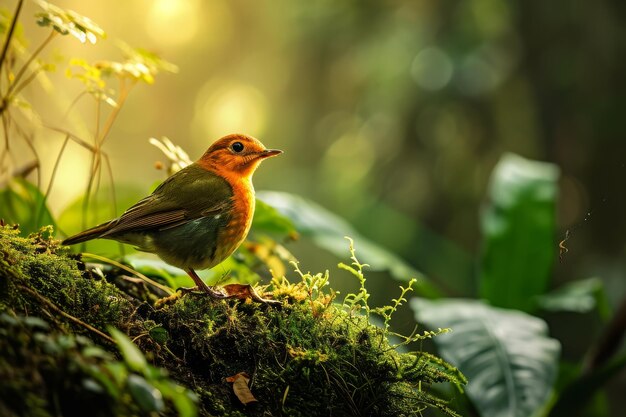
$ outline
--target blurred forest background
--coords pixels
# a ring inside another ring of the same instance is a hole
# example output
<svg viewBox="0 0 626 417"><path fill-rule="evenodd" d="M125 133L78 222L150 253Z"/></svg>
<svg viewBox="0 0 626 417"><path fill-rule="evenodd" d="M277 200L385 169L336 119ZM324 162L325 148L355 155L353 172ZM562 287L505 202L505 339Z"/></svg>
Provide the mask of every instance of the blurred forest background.
<svg viewBox="0 0 626 417"><path fill-rule="evenodd" d="M397 253L452 295L477 295L476 261L481 255L480 211L486 200L489 177L500 157L506 152L557 164L561 170L554 251L569 229L568 250L560 263L555 256L552 285L595 276L603 280L610 305L616 305L626 293L626 190L626 149L623 98L626 94L626 3L616 1L599 2L496 0L437 1L427 0L366 1L120 0L93 2L56 0L56 4L88 16L106 30L109 40L121 39L133 46L140 46L179 66L177 74L160 75L154 86L138 85L129 97L104 147L112 162L115 181L145 189L164 175L153 167L163 154L148 144L148 138L166 136L196 159L217 137L238 131L260 138L267 147L283 149L285 154L262 167L255 176L256 189L286 191L306 197L347 219L363 235ZM39 108L45 123L89 132L90 126L78 124L96 117L91 101L81 101L65 120L66 110L83 87L65 76L63 66L48 74L53 101L38 92L26 97ZM91 155L76 144L67 150L48 203L57 214L84 190ZM571 313L546 315L553 336L563 341L562 359L579 358L598 335L599 318L591 314L568 327ZM58 38L45 56L53 61L56 55L84 57L88 61L121 58L114 41L82 46L72 38ZM334 258L303 242L289 245L307 270L326 269ZM397 293L397 283L382 275L371 275L373 297L384 301ZM62 143L61 138L39 142L46 181ZM626 381L624 373L610 384L612 408L617 413ZM25 30L32 45L38 45L47 34L25 17ZM23 16L32 16L38 7L27 1ZM13 10L13 2L2 0L2 6Z"/></svg>

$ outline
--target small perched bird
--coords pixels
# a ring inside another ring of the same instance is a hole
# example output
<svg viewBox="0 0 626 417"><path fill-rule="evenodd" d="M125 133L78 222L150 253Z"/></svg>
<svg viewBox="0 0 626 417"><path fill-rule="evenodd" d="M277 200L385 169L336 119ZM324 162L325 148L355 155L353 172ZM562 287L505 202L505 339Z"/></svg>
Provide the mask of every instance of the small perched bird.
<svg viewBox="0 0 626 417"><path fill-rule="evenodd" d="M154 192L125 211L120 217L79 233L64 240L63 244L70 245L98 238L109 239L133 245L140 250L154 253L166 262L186 271L199 289L216 298L223 298L224 294L206 285L194 270L210 268L220 263L234 252L244 240L251 226L255 204L252 176L262 160L281 154L280 150L268 149L257 139L241 134L231 134L214 142L199 160L175 173L158 186Z"/></svg>

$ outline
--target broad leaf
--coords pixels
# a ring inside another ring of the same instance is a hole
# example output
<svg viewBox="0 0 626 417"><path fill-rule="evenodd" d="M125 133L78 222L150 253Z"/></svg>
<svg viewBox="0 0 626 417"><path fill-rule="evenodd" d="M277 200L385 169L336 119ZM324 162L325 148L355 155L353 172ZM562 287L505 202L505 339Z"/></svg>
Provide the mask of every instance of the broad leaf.
<svg viewBox="0 0 626 417"><path fill-rule="evenodd" d="M276 209L290 220L301 235L309 238L317 245L340 257L345 257L346 249L345 235L351 237L358 243L359 259L363 262L371 265L371 269L387 271L396 279L403 281L408 281L412 278L417 278L416 290L422 295L431 297L438 294L438 290L428 282L425 276L396 255L359 234L347 221L316 204L299 196L287 193L266 191L257 193L258 197Z"/></svg>
<svg viewBox="0 0 626 417"><path fill-rule="evenodd" d="M19 224L22 233L27 234L38 231L42 226L49 225L55 226L55 222L47 206L43 195L37 187L24 179L15 178L8 183L5 189L0 190L0 218L9 224Z"/></svg>
<svg viewBox="0 0 626 417"><path fill-rule="evenodd" d="M153 385L162 393L163 397L172 401L175 407L179 417L196 417L198 413L196 404L198 400L195 392L189 390L168 380L160 380L158 381L152 381Z"/></svg>
<svg viewBox="0 0 626 417"><path fill-rule="evenodd" d="M416 298L411 300L411 305L416 314L417 321L431 328L452 328L452 333L438 336L433 339L442 357L456 366L468 379L467 393L482 416L497 417L529 417L545 404L553 387L558 367L560 345L558 341L547 336L547 324L542 320L522 312L491 307L479 301L455 299L445 299L434 301Z"/></svg>
<svg viewBox="0 0 626 417"><path fill-rule="evenodd" d="M257 199L255 211L252 226L252 234L267 234L277 238L284 239L288 237L294 237L296 234L296 230L291 220L269 204Z"/></svg>
<svg viewBox="0 0 626 417"><path fill-rule="evenodd" d="M603 316L607 313L604 309L606 301L605 299L602 281L598 278L590 278L583 280L575 281L567 284L537 298L537 303L543 310L557 312L563 311L568 312L586 313L591 311L598 306Z"/></svg>
<svg viewBox="0 0 626 417"><path fill-rule="evenodd" d="M235 375L231 376L225 378L226 382L233 383L233 390L235 394L242 404L247 405L258 401L253 395L249 387L250 378L248 374L244 372L240 372Z"/></svg>
<svg viewBox="0 0 626 417"><path fill-rule="evenodd" d="M482 215L482 228L484 241L480 280L480 295L494 305L530 311L535 307L533 297L544 293L547 288L556 248L554 239L555 221L555 204L559 172L557 167L552 164L527 160L517 155L509 154L503 156L492 174L489 192L489 203Z"/></svg>
<svg viewBox="0 0 626 417"><path fill-rule="evenodd" d="M131 370L142 373L146 372L148 365L145 357L139 348L129 339L127 335L112 327L110 327L109 332L116 342L125 362Z"/></svg>
<svg viewBox="0 0 626 417"><path fill-rule="evenodd" d="M162 393L156 388L142 377L132 373L128 378L127 382L130 393L135 401L144 412L159 412L164 410L165 406Z"/></svg>

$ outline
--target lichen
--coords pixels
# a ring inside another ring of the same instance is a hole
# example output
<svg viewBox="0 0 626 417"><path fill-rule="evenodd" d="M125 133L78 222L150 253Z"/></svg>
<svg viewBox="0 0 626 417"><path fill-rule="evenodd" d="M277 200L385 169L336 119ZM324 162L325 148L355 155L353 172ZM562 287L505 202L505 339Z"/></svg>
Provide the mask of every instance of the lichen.
<svg viewBox="0 0 626 417"><path fill-rule="evenodd" d="M464 376L441 359L423 352L400 353L390 345L387 330L371 324L366 316L333 301L335 294L327 288L328 274L303 274L298 270L301 280L292 284L285 279L275 279L266 290L283 304L276 306L237 300L217 300L190 293L157 305L135 298L118 287L86 270L80 259L61 247L48 229L24 239L14 230L7 226L0 228L0 310L9 316L41 317L50 323L50 331L73 337L77 334L113 354L117 352L115 345L94 330L106 332L107 326L116 327L133 339L152 365L165 369L173 380L195 392L199 416L376 416L419 415L428 406L456 416L444 400L435 396L430 386L441 382L464 383ZM251 375L250 389L258 401L245 406L238 400L226 378L241 372ZM15 390L24 398L36 397L37 409L54 414L55 406L50 396L27 388ZM19 415L30 414L15 411L10 404L0 397L0 411L4 407ZM115 415L131 415L131 411L121 407ZM21 381L15 381L14 387L20 387Z"/></svg>

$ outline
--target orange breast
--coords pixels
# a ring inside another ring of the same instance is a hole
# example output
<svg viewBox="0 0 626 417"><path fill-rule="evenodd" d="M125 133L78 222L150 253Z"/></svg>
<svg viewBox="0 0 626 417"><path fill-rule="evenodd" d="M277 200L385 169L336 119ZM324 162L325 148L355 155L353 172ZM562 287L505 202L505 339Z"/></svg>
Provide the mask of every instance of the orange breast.
<svg viewBox="0 0 626 417"><path fill-rule="evenodd" d="M222 231L218 237L220 243L216 252L216 258L222 260L231 255L240 245L245 239L250 229L254 213L255 202L254 190L250 178L233 178L225 177L232 186L233 194L233 204L230 221Z"/></svg>

